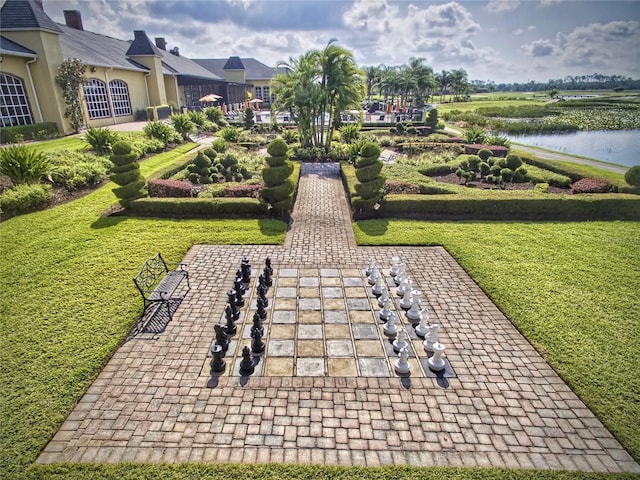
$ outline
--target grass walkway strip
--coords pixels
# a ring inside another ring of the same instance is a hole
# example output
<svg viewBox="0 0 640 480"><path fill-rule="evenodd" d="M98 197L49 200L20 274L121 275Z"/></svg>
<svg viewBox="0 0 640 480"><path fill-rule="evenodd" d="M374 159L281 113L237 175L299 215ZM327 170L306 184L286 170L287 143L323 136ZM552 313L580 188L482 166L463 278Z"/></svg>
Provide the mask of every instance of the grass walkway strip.
<svg viewBox="0 0 640 480"><path fill-rule="evenodd" d="M539 350L562 377L636 459L640 458L640 384L636 378L640 369L640 350L637 343L640 338L640 305L638 294L640 290L640 222L622 222L533 223L380 221L359 221L354 228L359 245L442 245L450 252L507 316Z"/></svg>

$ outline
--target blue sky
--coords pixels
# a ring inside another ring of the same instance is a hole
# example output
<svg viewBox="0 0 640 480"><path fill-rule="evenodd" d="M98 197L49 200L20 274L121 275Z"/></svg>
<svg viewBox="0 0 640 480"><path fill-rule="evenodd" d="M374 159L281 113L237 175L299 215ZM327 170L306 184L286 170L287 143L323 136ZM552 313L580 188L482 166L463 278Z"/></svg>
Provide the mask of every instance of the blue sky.
<svg viewBox="0 0 640 480"><path fill-rule="evenodd" d="M614 74L640 78L640 1L504 0L450 1L330 0L44 0L45 11L55 20L62 23L64 8L81 11L85 29L122 39L132 39L134 30L145 30L150 38L165 37L169 48L178 46L182 55L192 58L220 58L232 55L250 56L270 65L299 55L312 48L323 48L331 38L352 51L359 65L399 65L408 62L410 57L421 57L437 71L464 67L471 80L491 80L502 82L544 81L569 75Z"/></svg>

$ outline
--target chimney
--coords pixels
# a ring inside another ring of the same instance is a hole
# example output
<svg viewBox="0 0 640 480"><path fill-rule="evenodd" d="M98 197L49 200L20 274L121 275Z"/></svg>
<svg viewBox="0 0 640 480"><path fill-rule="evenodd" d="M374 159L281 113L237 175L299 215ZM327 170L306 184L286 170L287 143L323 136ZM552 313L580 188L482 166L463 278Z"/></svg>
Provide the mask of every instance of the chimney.
<svg viewBox="0 0 640 480"><path fill-rule="evenodd" d="M35 0L35 3L39 6L41 10L44 10L43 4L43 0Z"/></svg>
<svg viewBox="0 0 640 480"><path fill-rule="evenodd" d="M67 26L78 30L83 30L82 18L80 11L76 10L64 10L63 13L65 18L65 22Z"/></svg>
<svg viewBox="0 0 640 480"><path fill-rule="evenodd" d="M155 37L155 45L162 50L166 51L166 47L167 45L166 41L164 37Z"/></svg>
<svg viewBox="0 0 640 480"><path fill-rule="evenodd" d="M175 48L169 49L170 53L176 56L180 56L178 47L173 47Z"/></svg>

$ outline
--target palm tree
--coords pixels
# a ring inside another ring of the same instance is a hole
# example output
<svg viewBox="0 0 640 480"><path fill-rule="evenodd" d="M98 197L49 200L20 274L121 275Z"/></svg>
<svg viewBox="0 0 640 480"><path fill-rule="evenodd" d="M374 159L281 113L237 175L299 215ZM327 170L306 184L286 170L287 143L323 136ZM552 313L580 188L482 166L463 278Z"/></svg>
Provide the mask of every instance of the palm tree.
<svg viewBox="0 0 640 480"><path fill-rule="evenodd" d="M424 64L425 58L419 58L411 57L409 60L409 70L414 79L415 87L412 103L412 107L421 107L424 103L424 98L429 99L436 87L436 83L434 78L433 69L429 66Z"/></svg>
<svg viewBox="0 0 640 480"><path fill-rule="evenodd" d="M371 103L371 97L375 88L379 86L380 79L381 73L379 67L369 66L364 69L366 76L367 103Z"/></svg>
<svg viewBox="0 0 640 480"><path fill-rule="evenodd" d="M459 68L461 69L456 69L449 72L450 84L452 97L451 100L454 101L459 101L461 96L468 90L468 85L469 85L467 73L465 69Z"/></svg>
<svg viewBox="0 0 640 480"><path fill-rule="evenodd" d="M446 92L449 85L450 79L449 72L443 70L439 73L435 73L435 80L437 84L440 88L440 101L443 102L443 96Z"/></svg>

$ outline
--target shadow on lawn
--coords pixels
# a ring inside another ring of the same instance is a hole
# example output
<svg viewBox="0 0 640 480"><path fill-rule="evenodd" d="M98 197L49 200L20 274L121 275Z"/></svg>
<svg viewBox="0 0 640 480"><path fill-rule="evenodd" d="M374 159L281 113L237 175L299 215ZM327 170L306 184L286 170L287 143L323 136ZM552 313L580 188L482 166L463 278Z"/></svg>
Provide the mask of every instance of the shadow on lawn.
<svg viewBox="0 0 640 480"><path fill-rule="evenodd" d="M389 219L378 219L376 220L361 220L356 222L358 226L362 232L370 236L382 236L386 234L388 227L389 223Z"/></svg>

